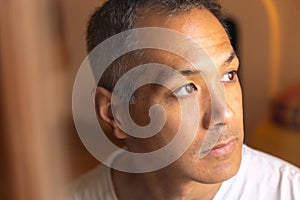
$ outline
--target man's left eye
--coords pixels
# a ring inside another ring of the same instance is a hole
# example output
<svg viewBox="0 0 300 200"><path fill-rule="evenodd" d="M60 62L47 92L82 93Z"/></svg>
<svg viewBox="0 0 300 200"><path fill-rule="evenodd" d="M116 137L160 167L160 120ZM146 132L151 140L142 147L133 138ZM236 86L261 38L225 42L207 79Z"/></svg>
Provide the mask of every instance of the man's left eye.
<svg viewBox="0 0 300 200"><path fill-rule="evenodd" d="M229 72L223 75L221 79L221 82L229 82L234 81L237 75L237 71L235 70L230 72Z"/></svg>

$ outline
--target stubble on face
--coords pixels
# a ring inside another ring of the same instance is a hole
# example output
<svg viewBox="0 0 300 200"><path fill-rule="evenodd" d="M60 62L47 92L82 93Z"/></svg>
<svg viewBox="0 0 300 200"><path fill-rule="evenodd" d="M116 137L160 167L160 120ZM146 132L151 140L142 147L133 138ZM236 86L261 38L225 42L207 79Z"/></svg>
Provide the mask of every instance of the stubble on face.
<svg viewBox="0 0 300 200"><path fill-rule="evenodd" d="M221 128L221 133L217 144L225 143L232 140L233 144L233 151L223 155L216 156L209 154L200 160L199 156L199 152L208 128L204 125L211 115L210 98L209 91L205 83L200 75L195 74L187 76L188 80L197 87L197 91L196 95L199 99L200 115L199 130L192 144L182 156L175 162L166 168L169 173L179 177L203 183L216 183L221 182L233 176L237 171L240 165L243 139L242 100L239 82L237 82L224 85L226 96L226 110L224 123ZM223 66L226 59L232 55L232 47L224 29L218 21L209 11L195 9L189 12L170 17L153 14L137 20L137 27L159 27L171 29L179 32L196 41L200 47L204 49L215 63L221 76L231 70L237 70L238 66L238 59L234 58L227 66ZM167 121L161 132L155 136L147 139L129 138L127 140L128 150L135 152L147 152L157 150L170 142L174 137L178 129L180 123L189 123L188 119L181 119L179 102L172 93L172 91L157 85L148 85L141 88L137 91L137 96L136 103L131 106L131 114L133 119L140 125L146 125L149 121L148 111L152 104L162 104L167 113ZM158 50L149 50L145 53L147 56L147 62L156 62L170 66L177 70L194 69L184 59L171 53ZM180 102L188 105L188 100L183 99ZM177 41L179 45L183 41ZM187 129L186 133L188 136L189 132ZM192 53L187 50L187 54ZM201 64L201 60L197 62Z"/></svg>

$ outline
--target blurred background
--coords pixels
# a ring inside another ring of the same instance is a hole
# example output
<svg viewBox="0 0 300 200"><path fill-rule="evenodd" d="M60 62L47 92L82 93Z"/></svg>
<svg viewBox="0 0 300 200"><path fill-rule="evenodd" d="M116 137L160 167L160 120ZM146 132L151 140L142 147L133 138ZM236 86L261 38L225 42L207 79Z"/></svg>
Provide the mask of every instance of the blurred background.
<svg viewBox="0 0 300 200"><path fill-rule="evenodd" d="M58 199L67 184L99 163L87 151L82 144L74 127L71 104L72 89L77 70L86 55L84 38L87 20L94 10L102 4L102 0L1 0L0 13L0 151L1 158L0 171L0 199L15 200L48 200ZM246 1L222 0L228 18L229 28L232 33L232 41L239 55L241 63L240 74L244 97L245 133L245 142L249 145L278 156L300 167L300 66L299 62L300 42L300 12L298 12L300 1L292 0L258 0Z"/></svg>

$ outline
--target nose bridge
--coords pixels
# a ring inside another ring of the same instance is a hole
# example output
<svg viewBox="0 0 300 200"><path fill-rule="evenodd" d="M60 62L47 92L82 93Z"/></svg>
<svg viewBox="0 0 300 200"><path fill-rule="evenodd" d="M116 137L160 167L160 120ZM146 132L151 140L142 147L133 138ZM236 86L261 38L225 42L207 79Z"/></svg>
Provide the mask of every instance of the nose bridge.
<svg viewBox="0 0 300 200"><path fill-rule="evenodd" d="M211 93L210 97L211 99L211 126L219 125L220 124L224 124L225 120L226 105L226 101L225 96L223 91L213 90Z"/></svg>
<svg viewBox="0 0 300 200"><path fill-rule="evenodd" d="M223 88L218 88L220 89L213 87L215 88L211 88L208 92L207 98L201 99L205 101L203 105L204 106L203 111L204 109L203 123L203 127L206 129L210 129L215 127L216 126L220 126L226 124L226 117L230 116L227 113L228 106Z"/></svg>

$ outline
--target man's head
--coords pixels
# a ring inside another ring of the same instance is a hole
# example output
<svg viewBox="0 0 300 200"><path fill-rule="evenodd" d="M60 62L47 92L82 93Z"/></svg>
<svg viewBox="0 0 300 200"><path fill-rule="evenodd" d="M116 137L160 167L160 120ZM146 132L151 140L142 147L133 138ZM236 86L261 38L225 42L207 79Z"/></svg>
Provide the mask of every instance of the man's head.
<svg viewBox="0 0 300 200"><path fill-rule="evenodd" d="M225 24L223 20L223 16L221 12L221 7L217 0L144 0L109 0L92 15L89 21L88 26L86 39L87 43L87 51L89 53L98 45L105 40L114 35L119 33L136 27L139 19L144 17L152 13L159 13L163 15L171 17L171 16L186 13L195 8L209 10L219 21L225 29ZM98 84L111 91L119 78L132 66L128 61L128 57L124 56L114 62L115 67L109 68Z"/></svg>
<svg viewBox="0 0 300 200"><path fill-rule="evenodd" d="M183 180L191 180L203 183L216 183L221 182L233 176L240 166L243 138L242 101L239 82L236 73L238 69L238 60L233 50L225 30L220 21L219 14L219 5L211 1L177 1L173 0L131 1L115 1L109 2L91 18L88 33L88 50L90 51L100 42L112 35L131 28L150 27L164 28L176 31L195 41L208 55L215 64L218 74L211 74L204 78L216 83L222 82L226 96L225 100L225 110L216 111L225 118L211 121L212 111L212 102L211 95L205 80L201 75L201 72L195 70L184 58L162 50L148 49L141 54L137 54L130 59L126 56L115 62L101 79L97 90L96 101L100 124L110 133L119 139L125 139L129 151L141 153L151 152L161 148L170 142L176 134L181 123L186 124L184 133L188 137L193 127L189 127L189 121L194 116L182 119L181 108L193 109L191 102L191 96L196 96L198 100L199 114L200 118L197 133L192 143L185 153L176 161L164 169ZM149 84L139 88L136 92L137 97L130 107L130 116L139 126L146 126L150 121L148 113L151 106L157 104L162 105L166 112L167 120L162 130L155 136L145 139L130 136L118 127L118 120L122 123L123 119L115 119L110 108L111 94L116 81L137 62L131 60L140 55L140 63L161 63L181 72L188 82L183 85L174 83L174 89L168 89L160 85ZM221 130L219 139L209 154L203 158L199 158L199 152L207 131L215 129ZM200 66L206 65L196 54L194 60ZM180 47L184 46L183 41L172 41ZM192 54L189 49L185 49L186 54ZM117 3L122 5L117 5L113 6Z"/></svg>

